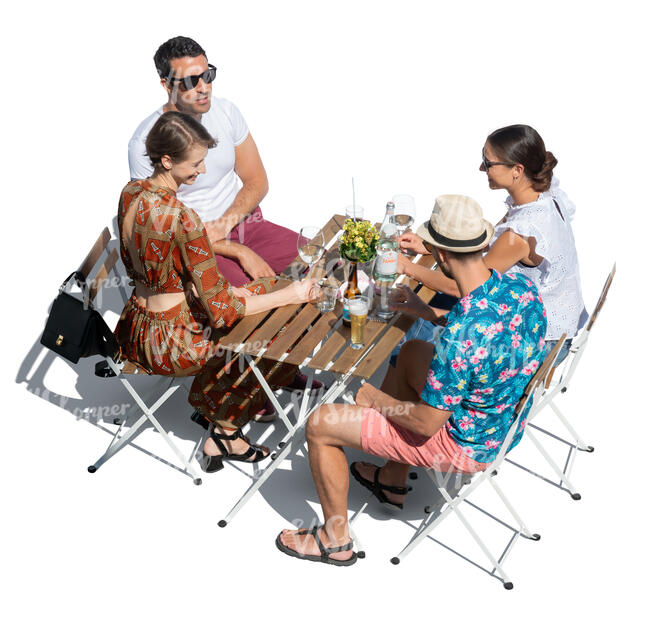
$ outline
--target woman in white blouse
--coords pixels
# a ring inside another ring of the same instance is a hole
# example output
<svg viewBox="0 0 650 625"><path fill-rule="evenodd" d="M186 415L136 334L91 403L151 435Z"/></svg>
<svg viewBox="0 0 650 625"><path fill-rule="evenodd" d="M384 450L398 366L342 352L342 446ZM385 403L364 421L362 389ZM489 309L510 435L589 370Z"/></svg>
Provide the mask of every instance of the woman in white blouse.
<svg viewBox="0 0 650 625"><path fill-rule="evenodd" d="M536 284L546 308L548 321L546 339L549 350L565 332L568 340L558 358L558 363L567 355L571 337L575 337L587 319L581 291L578 262L574 239L570 223L575 213L575 206L560 188L552 173L557 161L551 152L547 151L540 135L528 125L512 125L495 131L489 135L483 148L480 170L486 172L490 189L506 189L509 195L506 201L508 212L495 228L495 233L485 259L486 264L502 273L511 269L524 274ZM412 263L400 255L400 271L436 290L459 297L457 285L440 271L430 271ZM418 236L410 233L403 236L400 243L403 248L423 253L427 252Z"/></svg>

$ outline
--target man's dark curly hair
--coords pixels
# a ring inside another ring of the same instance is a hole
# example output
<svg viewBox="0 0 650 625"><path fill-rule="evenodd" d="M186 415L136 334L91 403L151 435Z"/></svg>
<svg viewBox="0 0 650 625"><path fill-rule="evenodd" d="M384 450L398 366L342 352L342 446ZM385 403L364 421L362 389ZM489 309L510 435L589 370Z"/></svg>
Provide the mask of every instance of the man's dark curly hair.
<svg viewBox="0 0 650 625"><path fill-rule="evenodd" d="M158 49L153 57L157 72L161 78L170 78L171 74L170 60L185 57L196 57L202 55L207 56L205 52L201 46L191 38L181 36L177 36L163 43Z"/></svg>

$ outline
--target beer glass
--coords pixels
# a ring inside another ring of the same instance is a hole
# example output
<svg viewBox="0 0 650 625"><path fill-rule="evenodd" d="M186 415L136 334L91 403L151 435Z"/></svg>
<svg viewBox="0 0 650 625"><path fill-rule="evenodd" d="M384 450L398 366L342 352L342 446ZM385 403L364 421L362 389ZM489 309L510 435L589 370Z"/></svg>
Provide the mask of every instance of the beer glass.
<svg viewBox="0 0 650 625"><path fill-rule="evenodd" d="M351 330L351 347L354 349L360 349L364 347L365 329L368 311L368 297L364 296L355 296L349 300L349 307Z"/></svg>

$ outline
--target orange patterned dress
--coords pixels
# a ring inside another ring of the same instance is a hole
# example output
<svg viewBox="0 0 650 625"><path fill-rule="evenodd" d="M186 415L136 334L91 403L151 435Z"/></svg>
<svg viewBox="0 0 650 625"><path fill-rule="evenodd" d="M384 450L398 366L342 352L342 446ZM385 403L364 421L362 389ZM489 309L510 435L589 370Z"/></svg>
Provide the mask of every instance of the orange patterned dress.
<svg viewBox="0 0 650 625"><path fill-rule="evenodd" d="M126 185L121 194L118 213L121 257L129 277L157 293L186 293L186 299L176 306L163 312L152 312L138 305L134 291L123 311L115 331L123 356L144 373L175 376L195 376L189 396L189 403L208 419L227 427L242 427L265 403L265 395L252 371L219 347L219 342L245 313L244 302L233 295L229 284L220 273L204 226L197 214L183 205L172 190L156 185L149 180L135 180ZM271 386L279 386L289 383L295 376L297 368L262 359L257 365ZM132 235L142 272L134 267L124 236L124 222L130 208L136 211ZM274 283L274 279L261 279L243 286L255 294L264 294ZM192 294L192 284L199 297Z"/></svg>

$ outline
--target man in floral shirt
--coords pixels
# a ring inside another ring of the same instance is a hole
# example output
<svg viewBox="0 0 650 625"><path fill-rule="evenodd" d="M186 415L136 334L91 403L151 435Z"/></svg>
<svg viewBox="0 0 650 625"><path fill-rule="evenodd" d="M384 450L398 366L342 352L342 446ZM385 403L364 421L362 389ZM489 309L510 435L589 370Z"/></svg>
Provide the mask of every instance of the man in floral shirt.
<svg viewBox="0 0 650 625"><path fill-rule="evenodd" d="M499 274L495 269L492 273L487 281L461 299L449 313L447 325L438 338L424 388L420 396L423 401L438 409L451 412L445 426L450 436L461 448L464 454L478 462L489 463L494 459L514 417L515 408L528 382L543 358L546 323L545 312L534 284L520 273ZM510 446L516 445L522 437L525 419L521 425Z"/></svg>
<svg viewBox="0 0 650 625"><path fill-rule="evenodd" d="M349 538L347 515L348 475L343 447L352 447L389 460L382 468L362 461L351 464L352 476L386 504L400 508L407 491L405 485L410 465L430 467L442 472L473 473L484 470L496 456L516 415L516 404L543 358L546 317L542 301L533 283L519 273L500 274L486 266L481 253L492 238L493 226L483 218L480 206L469 197L454 195L439 196L430 219L417 230L444 273L456 282L462 298L449 313L446 325L435 344L417 340L406 342L399 353L394 376L385 380L381 390L364 383L356 396L356 406L333 404L322 407L311 416L307 430L310 464L325 518L325 527L315 530L285 530L277 537L276 546L290 556L341 565L353 564L356 560ZM417 312L417 306L427 306L408 290L401 308ZM521 440L524 419L511 445Z"/></svg>

